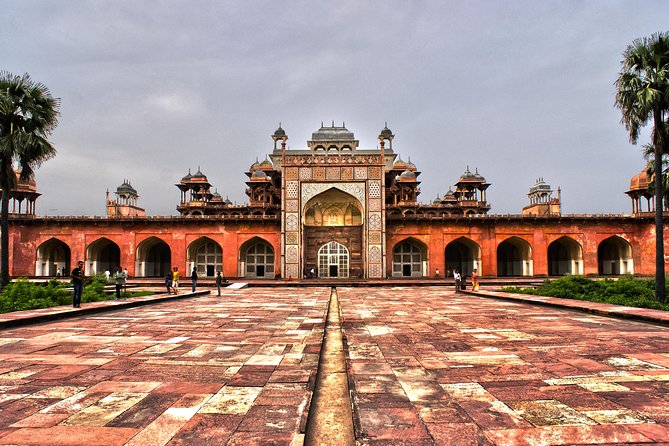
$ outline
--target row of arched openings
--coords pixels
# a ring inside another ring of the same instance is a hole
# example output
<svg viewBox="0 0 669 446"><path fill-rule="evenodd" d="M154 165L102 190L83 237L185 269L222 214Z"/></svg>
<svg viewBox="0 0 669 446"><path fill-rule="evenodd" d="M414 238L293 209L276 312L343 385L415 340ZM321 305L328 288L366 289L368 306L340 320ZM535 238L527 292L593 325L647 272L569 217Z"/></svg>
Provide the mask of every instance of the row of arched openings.
<svg viewBox="0 0 669 446"><path fill-rule="evenodd" d="M135 264L135 276L140 277L163 277L172 267L171 249L167 243L158 237L150 237L139 244L136 251ZM274 250L268 242L256 237L243 244L239 253L239 275L250 278L274 278ZM69 246L61 240L53 238L38 246L36 258L36 276L67 276L73 267ZM194 266L200 277L215 277L217 272L222 271L223 261L223 251L221 245L207 237L203 237L190 244L187 250L187 259L188 275ZM122 265L119 246L111 240L103 237L93 242L86 248L84 262L88 274L100 274L106 271L114 271L117 266L127 267Z"/></svg>
<svg viewBox="0 0 669 446"><path fill-rule="evenodd" d="M497 276L533 276L533 259L532 246L520 237L510 237L497 245ZM547 254L548 275L554 276L583 274L583 258L581 245L575 239L565 236L552 242L548 247ZM418 240L411 238L398 243L393 249L392 277L418 277L431 275L427 268L427 246ZM600 243L598 247L598 274L603 275L611 275L630 274L634 273L631 244L619 236L611 236ZM448 244L445 249L445 262L448 274L455 269L466 275L471 275L473 269L478 269L480 273L485 273L481 268L481 248L477 243L465 237L461 237Z"/></svg>

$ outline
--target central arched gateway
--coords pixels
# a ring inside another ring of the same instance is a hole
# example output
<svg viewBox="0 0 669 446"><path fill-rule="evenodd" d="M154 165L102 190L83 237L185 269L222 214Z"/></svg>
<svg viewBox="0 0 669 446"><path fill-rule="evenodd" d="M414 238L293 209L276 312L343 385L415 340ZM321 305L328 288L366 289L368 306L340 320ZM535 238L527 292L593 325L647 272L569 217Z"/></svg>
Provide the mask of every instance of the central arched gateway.
<svg viewBox="0 0 669 446"><path fill-rule="evenodd" d="M336 188L331 188L309 199L304 208L303 226L305 270L304 275L310 276L312 268L318 277L363 277L363 209L359 201L351 195Z"/></svg>
<svg viewBox="0 0 669 446"><path fill-rule="evenodd" d="M318 252L318 276L322 278L349 278L349 251L345 246L335 241L332 241L322 246L321 247Z"/></svg>
<svg viewBox="0 0 669 446"><path fill-rule="evenodd" d="M215 277L217 271L222 271L222 248L217 242L207 237L202 237L191 243L188 249L188 262L189 268L186 275L190 276L193 267L197 268L197 272L200 277Z"/></svg>

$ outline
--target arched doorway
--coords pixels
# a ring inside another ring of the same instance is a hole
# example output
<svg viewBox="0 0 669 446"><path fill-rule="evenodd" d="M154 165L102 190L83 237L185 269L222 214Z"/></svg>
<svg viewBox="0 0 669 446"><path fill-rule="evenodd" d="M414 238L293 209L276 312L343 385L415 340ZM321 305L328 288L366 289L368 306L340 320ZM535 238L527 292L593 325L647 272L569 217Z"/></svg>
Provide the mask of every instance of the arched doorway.
<svg viewBox="0 0 669 446"><path fill-rule="evenodd" d="M422 243L414 239L407 239L397 244L393 249L393 254L392 277L422 277L428 275L427 254L427 247Z"/></svg>
<svg viewBox="0 0 669 446"><path fill-rule="evenodd" d="M117 266L124 267L120 263L120 249L118 245L112 241L103 237L90 244L87 249L86 254L88 274L101 274L107 271L114 272Z"/></svg>
<svg viewBox="0 0 669 446"><path fill-rule="evenodd" d="M208 237L202 237L189 245L188 252L188 262L189 266L186 275L190 276L193 267L197 268L198 275L201 277L215 277L217 271L222 271L222 249L220 245Z"/></svg>
<svg viewBox="0 0 669 446"><path fill-rule="evenodd" d="M71 265L71 255L70 248L63 242L55 238L51 238L39 246L37 250L35 276L69 276Z"/></svg>
<svg viewBox="0 0 669 446"><path fill-rule="evenodd" d="M332 271L321 271L321 259L319 253L323 246L335 241L344 247L347 253L347 259L346 276L364 277L363 264L363 208L360 202L353 196L339 189L333 187L322 192L309 199L303 208L302 224L304 229L303 236L304 274L309 276L312 269L317 270L317 277L344 277L340 267L337 276L332 276Z"/></svg>
<svg viewBox="0 0 669 446"><path fill-rule="evenodd" d="M550 243L548 250L548 274L552 276L569 275L582 275L583 271L582 252L580 244L570 237L564 236Z"/></svg>
<svg viewBox="0 0 669 446"><path fill-rule="evenodd" d="M248 278L274 278L274 250L270 244L266 241L256 237L246 242L240 249L240 276Z"/></svg>
<svg viewBox="0 0 669 446"><path fill-rule="evenodd" d="M464 276L470 276L474 268L477 269L480 276L482 274L481 267L481 250L479 245L466 237L461 237L447 244L445 251L447 274L452 275L452 271L456 269Z"/></svg>
<svg viewBox="0 0 669 446"><path fill-rule="evenodd" d="M497 272L498 276L532 276L533 270L531 248L528 242L518 237L510 237L499 244L497 248Z"/></svg>
<svg viewBox="0 0 669 446"><path fill-rule="evenodd" d="M632 249L630 243L626 240L618 236L611 236L600 243L598 247L598 273L602 275L610 275L633 274L634 270L633 266Z"/></svg>
<svg viewBox="0 0 669 446"><path fill-rule="evenodd" d="M137 250L135 275L139 277L164 277L167 272L171 270L171 251L166 242L156 237L149 237L138 245Z"/></svg>
<svg viewBox="0 0 669 446"><path fill-rule="evenodd" d="M335 241L324 244L318 251L318 276L322 278L349 278L349 251L345 246Z"/></svg>

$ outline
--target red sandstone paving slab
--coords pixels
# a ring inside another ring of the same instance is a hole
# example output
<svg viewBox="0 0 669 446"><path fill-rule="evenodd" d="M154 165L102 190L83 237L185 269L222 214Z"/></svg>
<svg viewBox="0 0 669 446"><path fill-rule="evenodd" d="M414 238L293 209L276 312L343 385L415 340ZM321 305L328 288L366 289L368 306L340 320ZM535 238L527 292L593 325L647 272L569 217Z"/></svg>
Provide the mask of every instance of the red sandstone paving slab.
<svg viewBox="0 0 669 446"><path fill-rule="evenodd" d="M649 411L654 410L659 421L664 421L666 400L655 385L669 381L665 365L669 350L669 330L651 325L556 309L454 295L441 288L425 287L416 296L411 289L338 289L345 334L349 348L348 361L357 412L358 434L363 444L389 441L393 431L403 432L402 419L415 419L415 426L425 426L436 444L546 444L549 440L557 444L599 444L621 442L633 443L653 441L622 423L651 421ZM404 396L393 387L381 392L389 381L384 373L364 373L369 370L386 371L388 366L400 380ZM448 393L447 397L428 391L433 381L454 390L464 385L462 392ZM397 420L390 419L384 411L394 408ZM556 378L571 380L567 385L559 383ZM638 384L635 388L625 386L625 382ZM662 395L649 399L649 393ZM479 387L463 391L472 384ZM376 430L377 436L365 435ZM561 427L560 423L577 424ZM657 424L636 424L645 427Z"/></svg>
<svg viewBox="0 0 669 446"><path fill-rule="evenodd" d="M0 357L0 406L12 409L0 412L0 418L13 426L0 432L11 439L3 444L202 444L215 444L230 439L231 444L300 444L315 374L323 331L323 318L329 296L329 289L313 290L275 290L263 297L254 289L234 293L235 300L225 301L206 298L160 304L155 307L144 307L2 331L0 335L0 347L18 344L19 348L8 348ZM259 384L251 399L240 405L236 392L244 392L250 387L226 386L234 376L238 385ZM219 397L227 394L233 395L229 403ZM94 436L103 437L102 443L93 441Z"/></svg>

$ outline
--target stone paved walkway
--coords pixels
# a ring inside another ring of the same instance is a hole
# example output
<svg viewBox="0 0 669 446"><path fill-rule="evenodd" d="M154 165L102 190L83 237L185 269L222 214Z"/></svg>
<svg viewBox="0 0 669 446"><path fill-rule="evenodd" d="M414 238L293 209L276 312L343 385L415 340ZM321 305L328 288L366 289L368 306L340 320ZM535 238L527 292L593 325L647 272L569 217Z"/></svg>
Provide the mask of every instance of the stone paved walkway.
<svg viewBox="0 0 669 446"><path fill-rule="evenodd" d="M518 303L454 294L441 288L346 289L338 290L349 354L349 367L354 390L354 412L362 444L377 445L487 444L510 445L654 443L669 442L669 329L652 325Z"/></svg>
<svg viewBox="0 0 669 446"><path fill-rule="evenodd" d="M515 302L454 294L446 287L387 288L338 288L358 442L362 445L452 445L641 444L669 443L669 328L644 323ZM120 310L0 331L0 445L301 445L317 368L330 289L326 288L251 288L216 296L208 296Z"/></svg>
<svg viewBox="0 0 669 446"><path fill-rule="evenodd" d="M0 444L43 445L209 445L300 444L317 366L330 290L313 288L299 291L250 289L215 297L203 297L0 331Z"/></svg>

